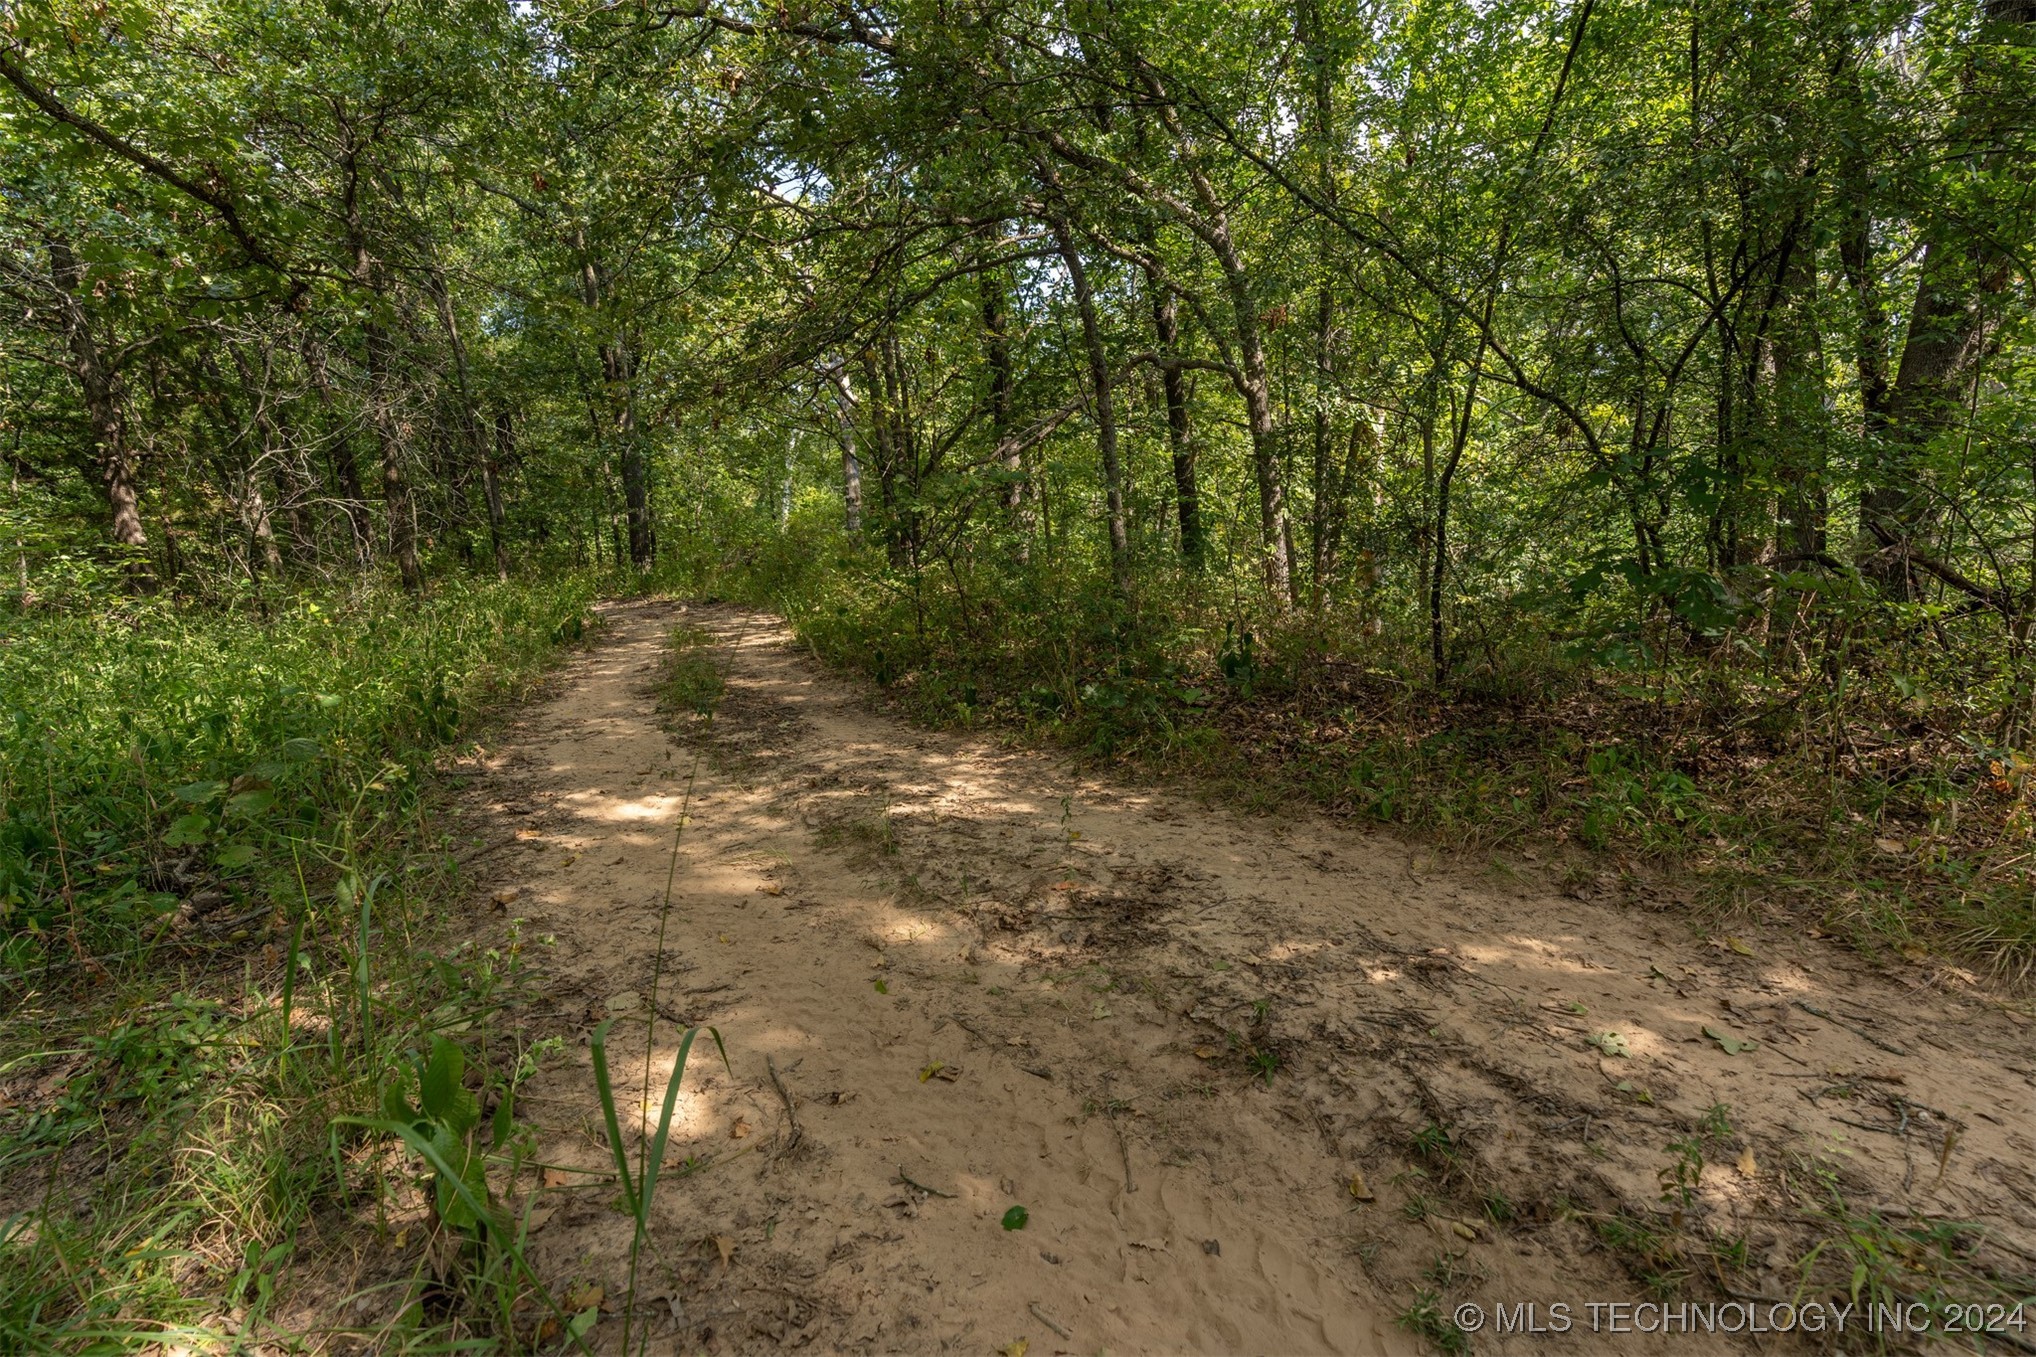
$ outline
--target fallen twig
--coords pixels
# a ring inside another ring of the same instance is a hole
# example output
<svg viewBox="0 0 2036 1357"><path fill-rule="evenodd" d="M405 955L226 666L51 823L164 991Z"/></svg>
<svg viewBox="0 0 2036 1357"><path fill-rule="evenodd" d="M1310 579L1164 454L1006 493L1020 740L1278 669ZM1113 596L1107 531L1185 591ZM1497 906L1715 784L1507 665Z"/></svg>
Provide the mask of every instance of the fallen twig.
<svg viewBox="0 0 2036 1357"><path fill-rule="evenodd" d="M1837 1018L1830 1013L1803 1000L1796 1000L1794 1006L1850 1032L1878 1048L1895 1055L1908 1057L1911 1053L1900 1047L1880 1039L1864 1029Z"/></svg>
<svg viewBox="0 0 2036 1357"><path fill-rule="evenodd" d="M512 836L491 843L457 856L452 860L457 864L463 866L500 849L524 841L516 837Z"/></svg>
<svg viewBox="0 0 2036 1357"><path fill-rule="evenodd" d="M903 1185L932 1196L947 1199L956 1199L956 1194L935 1189L918 1182L911 1178L906 1172L903 1165L898 1165L898 1182Z"/></svg>
<svg viewBox="0 0 2036 1357"><path fill-rule="evenodd" d="M803 1131L797 1120L793 1102L775 1066L774 1059L766 1054L766 1067L771 1083L782 1101L790 1127L789 1137L774 1157L780 1157L789 1153L801 1143Z"/></svg>
<svg viewBox="0 0 2036 1357"><path fill-rule="evenodd" d="M1044 1313L1036 1302L1028 1303L1028 1311L1038 1320L1065 1341L1072 1341L1072 1332L1054 1320Z"/></svg>

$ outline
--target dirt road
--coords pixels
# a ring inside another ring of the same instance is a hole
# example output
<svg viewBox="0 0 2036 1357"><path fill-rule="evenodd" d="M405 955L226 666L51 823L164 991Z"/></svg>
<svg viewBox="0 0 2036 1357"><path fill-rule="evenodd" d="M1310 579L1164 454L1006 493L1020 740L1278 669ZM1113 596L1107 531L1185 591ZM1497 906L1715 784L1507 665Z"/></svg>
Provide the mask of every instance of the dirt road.
<svg viewBox="0 0 2036 1357"><path fill-rule="evenodd" d="M658 1317L653 1351L940 1351L1301 1353L1419 1351L1460 1304L1569 1301L1580 1316L1566 1335L1475 1337L1479 1352L1753 1350L1745 1338L1654 1340L1589 1331L1585 1302L1644 1299L1684 1275L1695 1298L1812 1296L1852 1255L1827 1245L1803 1293L1801 1259L1825 1232L1820 1211L1881 1209L1887 1221L1973 1220L1957 1268L2036 1271L2036 1086L2030 1029L1979 990L1914 972L1909 983L1874 975L1836 944L1754 926L1706 941L1683 914L1557 894L1522 864L1464 861L1329 823L1256 820L1200 805L1187 789L1118 786L981 737L929 733L897 721L799 654L775 619L731 609L631 603L606 609L607 633L490 753L468 816L475 840L522 834L519 850L494 856L474 927L492 940L518 914L545 996L521 1021L567 1044L523 1100L549 1161L590 1171L548 1174L531 1254L546 1279L620 1306L630 1222L616 1211L584 1038L612 1014L618 1075L640 1110L650 1005L662 1016L649 1048L649 1083L661 1095L680 1023L713 1023L725 1039L733 1073L696 1047L667 1163L697 1168L661 1186L637 1307ZM711 631L728 692L712 722L674 725L652 693L668 635L679 623ZM1730 1264L1697 1245L1701 1224Z"/></svg>

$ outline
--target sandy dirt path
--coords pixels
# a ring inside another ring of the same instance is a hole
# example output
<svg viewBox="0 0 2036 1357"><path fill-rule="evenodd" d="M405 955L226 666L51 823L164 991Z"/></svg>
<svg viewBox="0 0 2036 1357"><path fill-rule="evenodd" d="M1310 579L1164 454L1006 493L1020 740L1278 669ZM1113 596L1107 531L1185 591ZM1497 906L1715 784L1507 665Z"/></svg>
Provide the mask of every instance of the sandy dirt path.
<svg viewBox="0 0 2036 1357"><path fill-rule="evenodd" d="M589 1171L546 1175L530 1254L547 1280L620 1308L630 1225L617 1211L585 1038L610 1015L627 1139L638 1137L645 1080L661 1096L679 1024L713 1023L726 1041L733 1073L695 1048L636 1296L655 1321L653 1351L939 1351L1304 1353L1419 1351L1402 1318L1426 1291L1444 1316L1460 1303L1644 1300L1649 1282L1716 1266L1674 1243L1678 1221L1745 1242L1733 1295L1791 1297L1819 1201L1985 1222L1978 1263L2036 1256L2036 1081L2029 1028L1975 988L1878 977L1832 943L1750 927L1724 943L1630 900L1566 898L1523 873L1323 822L1256 820L1200 805L1186 788L1129 788L1078 773L1052 757L905 725L797 652L779 621L733 608L634 603L607 606L605 635L489 752L465 813L474 842L516 842L490 857L475 933L495 943L518 915L542 994L519 1018L530 1038L562 1036L567 1051L530 1082L523 1104L548 1161ZM709 631L728 691L712 723L674 721L653 692L676 625ZM1567 1335L1477 1337L1478 1352L1741 1350L1739 1339L1638 1341L1576 1324ZM1686 1205L1670 1199L1679 1140L1701 1146ZM795 1109L799 1139L768 1073L770 1061ZM597 1348L620 1340L619 1316L595 1330ZM1010 1206L1027 1208L1025 1229L1001 1228Z"/></svg>

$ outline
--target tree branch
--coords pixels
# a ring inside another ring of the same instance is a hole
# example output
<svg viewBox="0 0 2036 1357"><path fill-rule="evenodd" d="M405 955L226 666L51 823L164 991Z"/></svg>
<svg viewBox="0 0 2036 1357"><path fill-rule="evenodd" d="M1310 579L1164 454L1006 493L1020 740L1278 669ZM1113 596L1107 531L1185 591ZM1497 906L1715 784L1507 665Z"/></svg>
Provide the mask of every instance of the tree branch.
<svg viewBox="0 0 2036 1357"><path fill-rule="evenodd" d="M55 94L34 82L4 51L0 49L0 74L28 100L52 119L71 128L149 174L213 210L250 260L288 277L292 271L265 247L247 226L231 197L195 182L164 161L69 108Z"/></svg>

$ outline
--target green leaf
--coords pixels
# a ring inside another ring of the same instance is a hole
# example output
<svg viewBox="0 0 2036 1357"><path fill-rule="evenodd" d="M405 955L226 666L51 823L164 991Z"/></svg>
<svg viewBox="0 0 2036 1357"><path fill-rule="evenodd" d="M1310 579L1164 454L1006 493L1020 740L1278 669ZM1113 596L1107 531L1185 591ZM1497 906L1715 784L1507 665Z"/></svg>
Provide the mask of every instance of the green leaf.
<svg viewBox="0 0 2036 1357"><path fill-rule="evenodd" d="M192 813L178 817L171 825L164 836L164 843L172 847L195 846L207 841L212 823L210 817L200 813Z"/></svg>
<svg viewBox="0 0 2036 1357"><path fill-rule="evenodd" d="M391 1122L412 1123L419 1119L417 1110L411 1107L403 1093L401 1080L393 1079L384 1085L381 1100L381 1112L384 1119Z"/></svg>
<svg viewBox="0 0 2036 1357"><path fill-rule="evenodd" d="M1630 1053L1627 1040L1620 1032L1604 1031L1593 1035L1587 1040L1607 1057L1627 1057Z"/></svg>
<svg viewBox="0 0 2036 1357"><path fill-rule="evenodd" d="M227 800L226 809L241 816L252 817L260 814L275 806L277 799L272 792L264 789L244 792L234 795Z"/></svg>
<svg viewBox="0 0 2036 1357"><path fill-rule="evenodd" d="M1003 1215L1001 1221L1002 1228L1006 1231L1024 1230L1029 1220L1029 1211L1022 1205L1013 1205Z"/></svg>
<svg viewBox="0 0 2036 1357"><path fill-rule="evenodd" d="M234 842L225 845L216 853L215 860L218 866L229 871L239 870L253 862L258 855L258 849L252 844L244 842Z"/></svg>
<svg viewBox="0 0 2036 1357"><path fill-rule="evenodd" d="M225 790L226 784L218 781L199 781L176 788L173 793L177 799L192 804L204 804L216 798Z"/></svg>
<svg viewBox="0 0 2036 1357"><path fill-rule="evenodd" d="M504 1088L492 1118L492 1144L499 1149L506 1144L514 1129L513 1116L513 1106L514 1092L512 1088Z"/></svg>
<svg viewBox="0 0 2036 1357"><path fill-rule="evenodd" d="M1758 1041L1743 1038L1707 1025L1703 1029L1703 1034L1715 1041L1726 1054L1735 1056L1743 1052L1758 1049Z"/></svg>
<svg viewBox="0 0 2036 1357"><path fill-rule="evenodd" d="M458 1230L470 1227L478 1218L474 1210L466 1204L466 1197L485 1198L485 1177L476 1173L478 1156L472 1156L463 1138L446 1126L440 1125L431 1130L429 1142L437 1161L451 1168L451 1173L441 1171L435 1176L436 1202L439 1217ZM460 1191L462 1185L468 1188L468 1192Z"/></svg>
<svg viewBox="0 0 2036 1357"><path fill-rule="evenodd" d="M463 1086L465 1063L464 1051L458 1044L444 1037L434 1037L430 1058L420 1078L420 1102L424 1115L462 1134L478 1121L478 1107L474 1098Z"/></svg>

